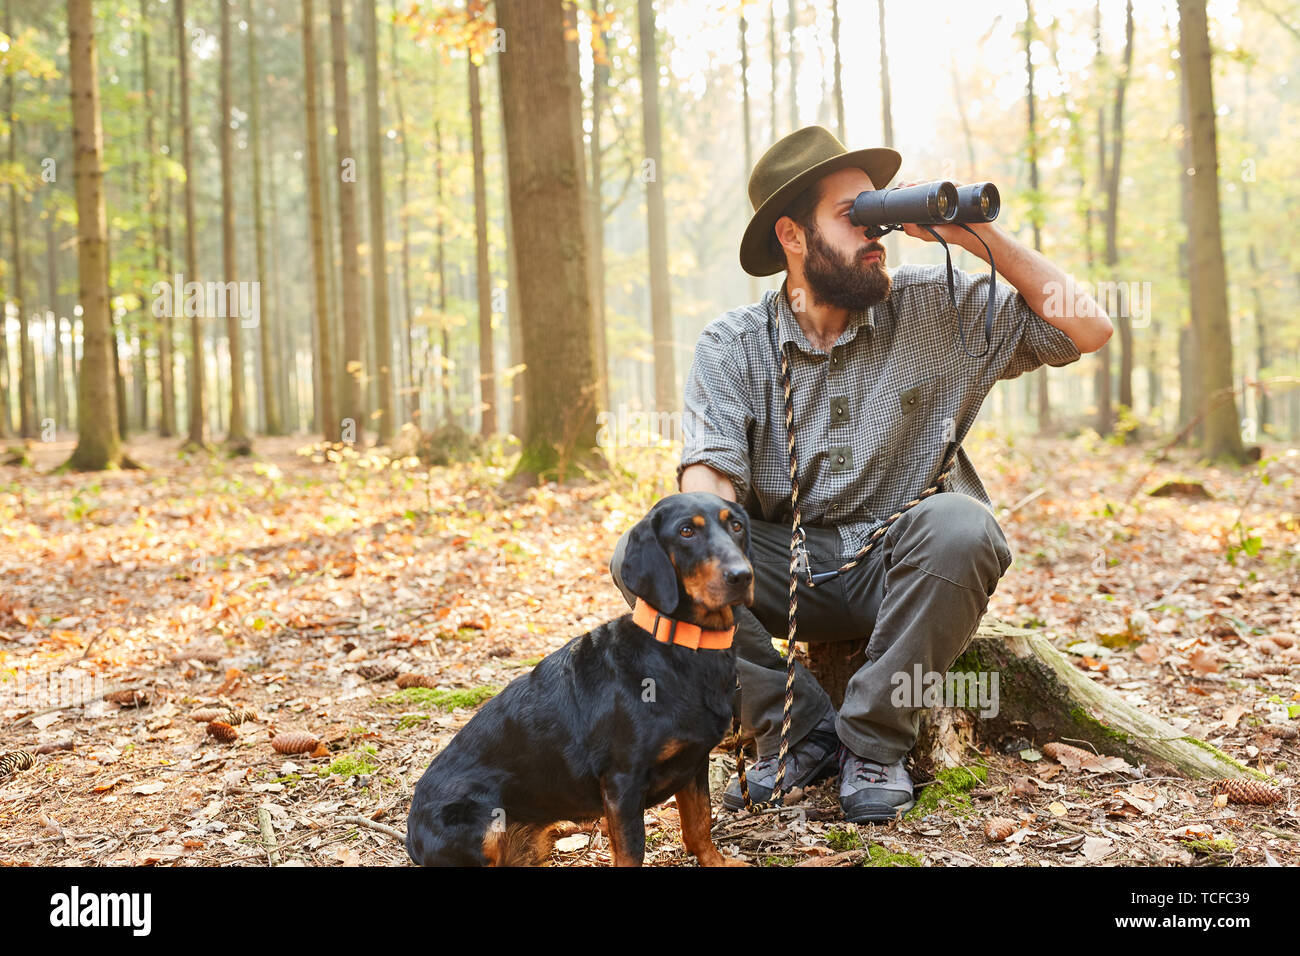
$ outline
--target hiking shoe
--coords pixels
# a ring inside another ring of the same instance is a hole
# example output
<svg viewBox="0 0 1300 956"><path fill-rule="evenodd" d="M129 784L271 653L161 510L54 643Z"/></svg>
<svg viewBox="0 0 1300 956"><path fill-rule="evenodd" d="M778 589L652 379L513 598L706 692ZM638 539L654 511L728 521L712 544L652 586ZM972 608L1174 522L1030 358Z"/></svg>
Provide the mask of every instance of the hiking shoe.
<svg viewBox="0 0 1300 956"><path fill-rule="evenodd" d="M840 763L840 801L847 822L882 822L892 820L915 805L912 781L904 766L905 756L890 765L858 756L845 748Z"/></svg>
<svg viewBox="0 0 1300 956"><path fill-rule="evenodd" d="M835 715L832 711L811 732L790 747L787 755L784 787L787 792L833 775L841 745L834 728ZM756 804L771 800L780 761L776 753L757 761L746 769L746 778L751 802ZM722 796L722 803L725 808L734 811L744 809L745 803L738 776L733 773Z"/></svg>

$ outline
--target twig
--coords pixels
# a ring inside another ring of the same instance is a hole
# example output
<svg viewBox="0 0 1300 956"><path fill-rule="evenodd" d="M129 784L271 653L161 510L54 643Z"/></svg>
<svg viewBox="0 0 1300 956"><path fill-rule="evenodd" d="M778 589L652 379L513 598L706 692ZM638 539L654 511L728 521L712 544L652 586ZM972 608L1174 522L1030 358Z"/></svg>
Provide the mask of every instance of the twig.
<svg viewBox="0 0 1300 956"><path fill-rule="evenodd" d="M266 848L269 860L271 866L277 866L280 862L280 855L276 846L276 842L270 813L267 807L263 806L258 808L257 814L262 841Z"/></svg>
<svg viewBox="0 0 1300 956"><path fill-rule="evenodd" d="M359 815L351 815L338 818L341 823L350 823L366 827L388 835L405 844L406 840L406 834L392 827L382 824Z"/></svg>
<svg viewBox="0 0 1300 956"><path fill-rule="evenodd" d="M100 692L71 702L42 709L29 714L19 719L12 724L10 728L15 729L43 715L91 703L113 693L123 690L133 690L140 689L139 685L123 684L117 684L105 688Z"/></svg>

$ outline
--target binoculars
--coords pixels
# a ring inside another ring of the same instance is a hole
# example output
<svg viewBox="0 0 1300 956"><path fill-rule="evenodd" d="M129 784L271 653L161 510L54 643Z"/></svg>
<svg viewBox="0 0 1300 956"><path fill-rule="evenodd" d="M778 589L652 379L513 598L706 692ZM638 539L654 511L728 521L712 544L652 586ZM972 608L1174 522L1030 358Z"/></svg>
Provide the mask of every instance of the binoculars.
<svg viewBox="0 0 1300 956"><path fill-rule="evenodd" d="M989 182L971 184L959 187L948 181L936 181L909 186L861 192L856 198L850 213L850 220L855 226L864 227L871 238L878 238L906 223L930 225L954 223L990 222L997 218L1000 211L1000 197L996 186Z"/></svg>

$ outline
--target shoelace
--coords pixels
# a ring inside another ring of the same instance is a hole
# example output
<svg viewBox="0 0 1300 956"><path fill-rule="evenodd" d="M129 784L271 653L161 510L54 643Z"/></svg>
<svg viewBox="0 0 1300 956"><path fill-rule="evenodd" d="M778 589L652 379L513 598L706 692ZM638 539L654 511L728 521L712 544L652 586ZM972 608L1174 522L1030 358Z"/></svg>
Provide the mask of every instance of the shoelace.
<svg viewBox="0 0 1300 956"><path fill-rule="evenodd" d="M887 775L883 764L864 758L858 758L861 762L859 767L854 771L854 778L870 783L881 783L887 781Z"/></svg>

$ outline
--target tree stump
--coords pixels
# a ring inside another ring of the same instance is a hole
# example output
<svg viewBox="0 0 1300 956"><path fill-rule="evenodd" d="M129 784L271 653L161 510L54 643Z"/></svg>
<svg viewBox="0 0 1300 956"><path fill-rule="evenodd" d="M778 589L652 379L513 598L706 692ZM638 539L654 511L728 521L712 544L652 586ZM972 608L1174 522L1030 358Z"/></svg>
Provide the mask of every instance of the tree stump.
<svg viewBox="0 0 1300 956"><path fill-rule="evenodd" d="M969 646L948 671L998 673L997 714L981 718L977 705L924 711L913 763L935 769L967 763L976 736L989 746L999 741L1022 739L1037 747L1055 739L1093 745L1099 754L1120 756L1133 764L1198 779L1248 776L1265 778L1212 746L1138 709L1116 693L1091 679L1053 646L1049 631L1024 629L986 617ZM807 666L839 708L848 680L865 661L865 641L808 644Z"/></svg>

